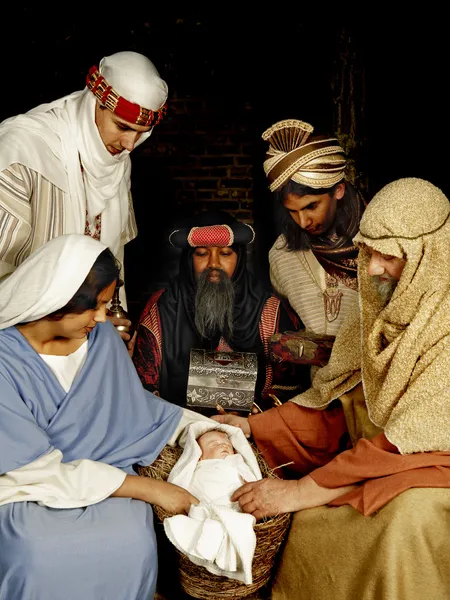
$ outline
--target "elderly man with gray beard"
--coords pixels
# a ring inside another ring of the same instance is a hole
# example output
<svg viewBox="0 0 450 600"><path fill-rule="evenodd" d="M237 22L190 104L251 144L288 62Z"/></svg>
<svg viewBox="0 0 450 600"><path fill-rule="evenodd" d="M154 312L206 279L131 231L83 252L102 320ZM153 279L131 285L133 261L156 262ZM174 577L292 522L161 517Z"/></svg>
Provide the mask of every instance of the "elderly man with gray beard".
<svg viewBox="0 0 450 600"><path fill-rule="evenodd" d="M450 580L450 405L450 203L442 191L426 180L406 177L386 185L371 200L361 220L359 233L352 239L359 249L358 263L359 305L339 329L329 363L316 374L311 388L279 407L245 419L234 415L213 415L215 421L238 426L254 441L271 467L282 467L286 479L267 479L242 485L230 499L239 502L242 510L259 518L285 512L295 512L271 596L272 600L346 600L355 598L367 600L419 600L449 598Z"/></svg>
<svg viewBox="0 0 450 600"><path fill-rule="evenodd" d="M224 211L205 211L196 216L184 227L172 232L169 239L172 245L181 249L178 274L167 287L154 293L148 301L139 321L133 359L141 380L147 389L176 404L185 407L191 349L206 349L212 351L256 353L258 360L258 373L255 395L258 399L266 397L277 375L270 362L268 341L271 335L280 331L298 330L299 322L294 313L290 310L247 269L247 245L253 241L255 233L249 225L239 222Z"/></svg>

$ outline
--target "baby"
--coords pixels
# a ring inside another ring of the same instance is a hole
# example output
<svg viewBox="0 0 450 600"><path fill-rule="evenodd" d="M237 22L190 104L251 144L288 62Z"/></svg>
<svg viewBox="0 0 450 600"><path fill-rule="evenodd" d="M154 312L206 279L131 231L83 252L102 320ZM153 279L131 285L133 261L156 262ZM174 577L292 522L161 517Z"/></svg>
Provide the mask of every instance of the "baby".
<svg viewBox="0 0 450 600"><path fill-rule="evenodd" d="M200 421L191 424L187 430L187 436L183 453L171 471L168 481L185 488L199 499L199 504L192 505L188 515L175 515L164 520L164 529L171 542L195 564L203 566L211 573L236 579L247 584L252 584L252 563L256 542L254 529L255 519L252 515L240 512L239 502L231 502L232 493L246 482L261 479L261 473L254 453L241 429L223 424L219 429L216 423L209 425Z"/></svg>
<svg viewBox="0 0 450 600"><path fill-rule="evenodd" d="M240 510L238 502L232 503L230 498L234 491L248 481L255 481L255 476L245 462L241 454L236 452L227 433L223 431L212 429L201 435L197 438L197 442L202 452L194 471L188 490L202 502L217 504Z"/></svg>
<svg viewBox="0 0 450 600"><path fill-rule="evenodd" d="M228 456L233 455L235 452L231 442L227 434L220 430L211 429L197 438L197 442L202 450L202 454L199 460L218 459L224 459Z"/></svg>

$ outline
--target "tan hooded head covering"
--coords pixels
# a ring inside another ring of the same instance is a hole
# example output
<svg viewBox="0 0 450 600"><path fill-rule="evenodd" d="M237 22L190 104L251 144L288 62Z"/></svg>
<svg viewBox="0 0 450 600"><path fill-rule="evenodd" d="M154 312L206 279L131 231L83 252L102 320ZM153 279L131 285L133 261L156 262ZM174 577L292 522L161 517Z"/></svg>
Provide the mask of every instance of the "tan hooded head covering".
<svg viewBox="0 0 450 600"><path fill-rule="evenodd" d="M362 379L368 412L372 422L383 429L387 438L404 454L425 451L450 451L450 204L443 192L427 181L414 178L405 178L386 185L370 202L361 220L360 231L353 241L360 247L358 262L358 276L360 291L360 326L355 321L359 316L353 315L342 327L337 337L330 362L316 377L313 389L296 398L297 403L308 406L322 407L352 388ZM407 260L393 295L387 304L383 302L367 271L371 253L369 248Z"/></svg>
<svg viewBox="0 0 450 600"><path fill-rule="evenodd" d="M290 179L296 182L315 189L328 188L343 180L346 164L345 154L336 138L310 137L314 129L309 123L292 119L277 122L262 134L262 138L270 143L264 164L264 169L269 182L270 191L280 190Z"/></svg>

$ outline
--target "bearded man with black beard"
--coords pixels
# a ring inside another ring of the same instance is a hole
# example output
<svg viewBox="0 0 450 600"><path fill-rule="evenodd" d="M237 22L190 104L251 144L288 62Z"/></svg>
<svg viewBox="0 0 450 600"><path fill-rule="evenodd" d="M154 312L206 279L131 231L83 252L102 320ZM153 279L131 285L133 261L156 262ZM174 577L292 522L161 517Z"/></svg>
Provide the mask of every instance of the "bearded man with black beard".
<svg viewBox="0 0 450 600"><path fill-rule="evenodd" d="M269 360L268 343L270 336L281 331L298 329L301 325L294 312L286 306L247 269L247 245L253 241L255 235L252 228L222 211L205 211L198 215L185 226L172 232L169 238L172 245L181 249L178 274L166 287L153 294L148 301L139 321L133 360L143 384L147 389L176 404L185 406L191 348L228 352L253 352L258 357L258 373L255 396L259 399L267 397L277 376Z"/></svg>
<svg viewBox="0 0 450 600"><path fill-rule="evenodd" d="M197 291L195 301L195 324L200 335L204 338L209 339L213 338L216 332L218 331L232 338L233 330L234 287L231 279L225 271L208 267L197 275ZM201 250L207 252L230 252L230 248L212 247L210 248ZM195 266L196 255L194 259L194 270Z"/></svg>

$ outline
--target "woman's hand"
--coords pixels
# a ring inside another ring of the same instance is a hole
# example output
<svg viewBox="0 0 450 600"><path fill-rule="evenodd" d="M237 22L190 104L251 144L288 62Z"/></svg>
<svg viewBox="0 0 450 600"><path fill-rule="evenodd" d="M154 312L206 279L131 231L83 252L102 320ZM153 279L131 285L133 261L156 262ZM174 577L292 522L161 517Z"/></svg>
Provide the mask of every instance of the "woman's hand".
<svg viewBox="0 0 450 600"><path fill-rule="evenodd" d="M274 516L282 513L293 512L302 508L300 498L300 494L298 488L298 481L273 479L263 479L258 481L246 483L233 493L231 497L232 502L238 501L242 511L253 515L258 520L264 517Z"/></svg>
<svg viewBox="0 0 450 600"><path fill-rule="evenodd" d="M123 483L111 496L114 497L121 497L132 498L144 501L151 504L159 506L171 514L188 514L191 504L198 504L199 500L185 489L173 484L163 481L141 476L133 475L127 475Z"/></svg>
<svg viewBox="0 0 450 600"><path fill-rule="evenodd" d="M161 507L167 512L171 514L188 514L192 504L198 504L199 500L183 488L174 484L163 481L160 481L161 484L157 497L152 503L153 504Z"/></svg>
<svg viewBox="0 0 450 600"><path fill-rule="evenodd" d="M214 415L210 418L217 422L238 427L242 430L246 438L249 438L251 435L251 431L249 423L247 418L242 417L232 414L227 414L221 406L223 413L218 415ZM219 410L219 406L215 408Z"/></svg>

